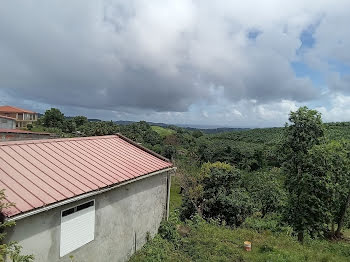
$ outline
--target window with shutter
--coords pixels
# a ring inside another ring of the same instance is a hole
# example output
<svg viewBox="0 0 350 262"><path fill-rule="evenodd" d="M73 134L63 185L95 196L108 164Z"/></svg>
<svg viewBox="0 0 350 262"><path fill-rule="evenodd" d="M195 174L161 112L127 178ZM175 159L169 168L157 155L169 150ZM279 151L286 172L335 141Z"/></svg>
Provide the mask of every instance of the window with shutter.
<svg viewBox="0 0 350 262"><path fill-rule="evenodd" d="M61 226L60 249L60 257L61 257L94 240L95 222L95 200L93 200L82 204L62 211L61 214Z"/></svg>

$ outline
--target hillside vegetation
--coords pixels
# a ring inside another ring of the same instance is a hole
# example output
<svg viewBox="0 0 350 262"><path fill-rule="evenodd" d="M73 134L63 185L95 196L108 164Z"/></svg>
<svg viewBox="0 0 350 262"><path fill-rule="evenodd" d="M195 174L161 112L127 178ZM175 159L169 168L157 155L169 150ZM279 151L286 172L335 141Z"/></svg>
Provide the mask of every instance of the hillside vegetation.
<svg viewBox="0 0 350 262"><path fill-rule="evenodd" d="M177 211L181 206L181 194L179 194L180 188L177 181L173 181L171 196L171 215L169 224L165 223L164 228L173 226L177 231L173 235L160 233L131 258L129 262L154 261L177 261L181 262L188 261L214 261L261 262L265 261L278 262L298 262L302 261L319 262L341 262L350 261L350 242L336 242L325 240L316 240L308 239L301 245L296 239L290 235L290 229L288 228L281 232L274 232L276 226L272 220L249 221L242 227L235 229L218 224L217 221L206 222L197 218L192 221L183 222L179 220ZM243 248L243 242L248 240L252 242L252 252L246 252Z"/></svg>
<svg viewBox="0 0 350 262"><path fill-rule="evenodd" d="M175 131L171 129L167 128L165 128L158 126L151 126L152 130L156 132L163 138L164 138L169 135L173 134Z"/></svg>
<svg viewBox="0 0 350 262"><path fill-rule="evenodd" d="M171 219L160 227L159 234L131 259L131 261L323 261L350 261L350 248L347 230L350 226L350 158L350 123L322 123L321 115L316 111L303 107L295 112L290 112L289 123L285 128L270 128L243 130L210 134L206 134L199 130L192 130L171 126L166 128L154 127L143 121L125 126L106 121L90 122L83 115L66 119L58 109L49 109L32 130L43 130L57 133L63 137L105 135L120 133L172 160L178 168L176 183L171 192ZM242 245L245 240L252 241L253 252L245 252Z"/></svg>

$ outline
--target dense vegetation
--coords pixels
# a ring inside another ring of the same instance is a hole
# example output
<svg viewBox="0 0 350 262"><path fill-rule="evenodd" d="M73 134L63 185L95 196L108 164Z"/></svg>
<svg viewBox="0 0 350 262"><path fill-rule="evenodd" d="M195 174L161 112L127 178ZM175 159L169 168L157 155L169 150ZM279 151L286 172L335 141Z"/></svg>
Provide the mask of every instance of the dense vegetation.
<svg viewBox="0 0 350 262"><path fill-rule="evenodd" d="M173 182L171 194L171 216L168 222L163 224L154 239L150 241L138 252L131 258L130 262L138 262L171 261L175 262L194 261L210 261L265 262L269 261L274 262L298 262L302 261L319 262L342 262L349 261L350 255L350 243L343 241L331 241L320 239L313 239L306 237L303 244L299 243L296 238L291 235L291 228L287 226L280 226L274 217L270 215L264 218L253 216L247 219L243 225L233 230L232 228L215 220L207 222L197 216L193 217L191 220L181 221L176 210L181 208L181 199L180 188L178 178ZM247 240L252 241L252 252L246 252L243 248L243 242Z"/></svg>
<svg viewBox="0 0 350 262"><path fill-rule="evenodd" d="M210 134L206 134L199 130L191 130L172 126L166 127L154 127L143 121L126 125L118 125L112 122L99 121L93 122L82 116L67 118L57 109L48 110L32 130L55 132L61 136L87 136L120 133L173 160L178 167L177 182L179 189L173 190L171 198L177 203L172 209L171 220L162 226L158 235L137 255L133 257L133 261L203 261L207 260L216 261L350 261L350 246L345 233L350 224L349 206L350 198L350 164L348 159L350 154L350 123L322 123L321 115L317 111L301 108L290 114L289 123L285 128L271 128L244 130ZM250 254L242 251L242 240L252 240L254 248Z"/></svg>

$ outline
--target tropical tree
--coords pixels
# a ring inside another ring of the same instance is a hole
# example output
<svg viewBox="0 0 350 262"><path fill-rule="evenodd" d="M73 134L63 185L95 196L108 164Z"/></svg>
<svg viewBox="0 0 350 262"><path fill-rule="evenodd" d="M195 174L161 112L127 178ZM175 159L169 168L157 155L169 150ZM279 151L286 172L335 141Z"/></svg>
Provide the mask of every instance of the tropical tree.
<svg viewBox="0 0 350 262"><path fill-rule="evenodd" d="M79 127L87 123L88 123L88 121L87 117L83 116L75 116L74 118L73 116L73 121L74 121L77 127Z"/></svg>
<svg viewBox="0 0 350 262"><path fill-rule="evenodd" d="M286 218L289 223L298 234L298 240L302 242L304 238L304 231L313 231L324 225L323 221L319 221L322 209L318 204L323 202L319 195L313 194L315 191L309 189L309 183L315 179L312 173L308 172L307 168L308 162L308 151L315 145L321 144L323 140L324 132L321 116L321 114L315 110L311 110L306 107L301 107L296 111L290 113L289 117L290 125L286 124L285 131L285 140L282 147L284 154L284 162L283 167L286 174L285 184L289 194L287 207ZM322 186L326 186L326 184L321 184L317 190L323 190ZM316 211L310 214L310 210Z"/></svg>
<svg viewBox="0 0 350 262"><path fill-rule="evenodd" d="M309 185L308 189L316 191L312 193L318 195L318 199L323 199L322 205L324 210L320 210L322 213L320 217L327 218L326 223L331 222L331 236L339 238L341 235L341 231L344 225L347 211L350 204L350 161L349 157L350 153L350 146L349 141L333 141L329 143L316 146L309 152L309 170L313 175L314 178ZM334 224L338 225L336 231L335 229Z"/></svg>
<svg viewBox="0 0 350 262"><path fill-rule="evenodd" d="M45 113L42 117L41 121L40 121L44 127L52 127L59 128L61 129L63 125L65 119L64 115L59 109L55 108L51 108L51 109L45 111Z"/></svg>
<svg viewBox="0 0 350 262"><path fill-rule="evenodd" d="M253 173L249 172L245 174L243 181L244 186L246 187L252 198L254 202L256 207L260 211L262 219L269 213L280 213L285 206L286 202L286 194L285 189L283 183L283 176L278 168L274 168L268 171L259 171Z"/></svg>

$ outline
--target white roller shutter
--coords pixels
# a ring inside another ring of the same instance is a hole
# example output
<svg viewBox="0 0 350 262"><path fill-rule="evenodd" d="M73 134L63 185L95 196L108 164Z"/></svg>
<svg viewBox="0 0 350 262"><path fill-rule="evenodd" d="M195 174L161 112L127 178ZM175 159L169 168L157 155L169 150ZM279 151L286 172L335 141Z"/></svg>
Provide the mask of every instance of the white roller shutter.
<svg viewBox="0 0 350 262"><path fill-rule="evenodd" d="M95 223L95 201L90 201L84 204L62 211L61 214L61 227L60 250L60 257L61 257L86 244L94 239Z"/></svg>

